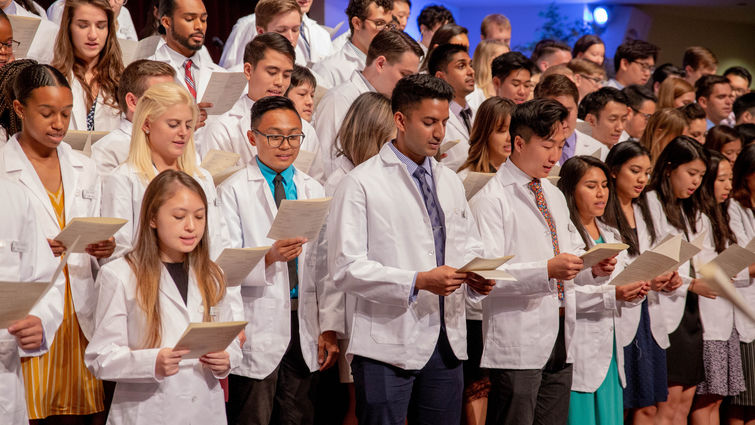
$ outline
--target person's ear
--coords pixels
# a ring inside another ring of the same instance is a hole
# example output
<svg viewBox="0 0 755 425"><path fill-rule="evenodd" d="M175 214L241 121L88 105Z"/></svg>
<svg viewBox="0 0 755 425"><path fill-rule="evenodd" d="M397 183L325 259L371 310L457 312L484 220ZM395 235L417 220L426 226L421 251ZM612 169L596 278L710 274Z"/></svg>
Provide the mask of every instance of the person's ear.
<svg viewBox="0 0 755 425"><path fill-rule="evenodd" d="M147 118L142 126L142 130L143 130L145 134L149 135L150 133L150 128L151 124L149 120Z"/></svg>
<svg viewBox="0 0 755 425"><path fill-rule="evenodd" d="M514 151L521 153L523 149L526 142L521 136L517 135L516 135L513 142Z"/></svg>
<svg viewBox="0 0 755 425"><path fill-rule="evenodd" d="M15 113L21 121L22 120L24 119L24 108L23 104L19 101L17 100L13 100L13 106Z"/></svg>
<svg viewBox="0 0 755 425"><path fill-rule="evenodd" d="M172 27L172 19L166 15L167 16L162 16L159 20L161 25L167 30Z"/></svg>
<svg viewBox="0 0 755 425"><path fill-rule="evenodd" d="M597 126L598 119L597 118L594 114L590 113L588 113L585 117L585 121L587 122L593 127Z"/></svg>
<svg viewBox="0 0 755 425"><path fill-rule="evenodd" d="M135 111L136 105L138 103L138 99L136 95L131 92L128 92L125 97L126 104L126 108L132 115Z"/></svg>
<svg viewBox="0 0 755 425"><path fill-rule="evenodd" d="M358 17L355 16L351 18L351 23L354 29L354 30L358 30L362 29L363 23Z"/></svg>
<svg viewBox="0 0 755 425"><path fill-rule="evenodd" d="M386 57L381 55L376 58L375 59L375 66L377 70L381 71L385 68L387 64L387 60Z"/></svg>
<svg viewBox="0 0 755 425"><path fill-rule="evenodd" d="M491 78L493 79L492 80L493 86L497 96L497 94L502 83L502 82L499 77L495 76Z"/></svg>
<svg viewBox="0 0 755 425"><path fill-rule="evenodd" d="M406 117L402 112L398 111L394 114L394 122L398 133L399 132L406 132Z"/></svg>
<svg viewBox="0 0 755 425"><path fill-rule="evenodd" d="M246 61L243 65L243 71L246 79L250 82L251 82L252 76L254 69L254 68L251 63L247 62Z"/></svg>
<svg viewBox="0 0 755 425"><path fill-rule="evenodd" d="M154 217L152 217L149 222L150 228L155 229L157 228L156 218Z"/></svg>
<svg viewBox="0 0 755 425"><path fill-rule="evenodd" d="M256 147L256 133L252 130L248 130L247 133L247 138L251 145Z"/></svg>
<svg viewBox="0 0 755 425"><path fill-rule="evenodd" d="M264 28L263 28L260 26L256 26L256 30L258 35L264 34L265 32Z"/></svg>
<svg viewBox="0 0 755 425"><path fill-rule="evenodd" d="M697 103L704 109L706 109L708 105L707 104L708 100L706 97L702 96L697 99Z"/></svg>
<svg viewBox="0 0 755 425"><path fill-rule="evenodd" d="M623 58L621 60L620 58L620 63L619 70L623 71L627 71L628 67L629 67L630 63L627 59Z"/></svg>
<svg viewBox="0 0 755 425"><path fill-rule="evenodd" d="M444 71L439 70L435 72L434 76L437 78L445 80L445 77L446 75Z"/></svg>

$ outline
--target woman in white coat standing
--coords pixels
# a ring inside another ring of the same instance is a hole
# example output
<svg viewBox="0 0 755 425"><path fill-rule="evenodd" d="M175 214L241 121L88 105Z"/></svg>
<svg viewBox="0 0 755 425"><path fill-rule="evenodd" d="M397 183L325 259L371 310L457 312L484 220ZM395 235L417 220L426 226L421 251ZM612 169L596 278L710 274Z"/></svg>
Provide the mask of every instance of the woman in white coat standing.
<svg viewBox="0 0 755 425"><path fill-rule="evenodd" d="M117 382L107 424L177 423L184 424L226 424L223 391L218 380L226 377L241 358L238 338L224 351L203 354L199 359L181 359L189 351L173 349L190 322L232 321L222 270L210 260L207 239L208 201L201 186L191 176L179 171L167 170L155 177L146 189L135 248L125 256L104 266L96 279L100 289L96 312L96 330L86 352L87 367L99 378Z"/></svg>
<svg viewBox="0 0 755 425"><path fill-rule="evenodd" d="M577 317L574 335L574 366L568 419L568 423L584 425L610 423L621 423L623 419L623 403L622 388L624 380L623 347L617 345L615 334L615 320L618 316L620 304L641 300L648 294L649 282L639 281L624 285L616 286L605 283L598 285L575 286ZM618 239L615 231L598 220L604 213L609 195L608 169L602 161L590 156L575 156L566 161L561 168L558 187L564 193L572 221L587 248L604 243L615 243ZM626 253L619 255L620 263L614 273L620 272L626 262Z"/></svg>
<svg viewBox="0 0 755 425"><path fill-rule="evenodd" d="M14 89L14 112L22 121L22 130L11 138L0 152L0 174L21 183L31 195L33 209L29 211L39 223L53 253L59 257L68 247L53 239L73 218L99 216L100 186L94 163L62 142L67 130L72 104L72 95L65 77L51 66L34 64L22 70L16 78ZM86 253L70 254L65 271L65 303L63 320L47 355L22 360L27 394L27 405L31 420L42 419L57 415L90 415L104 410L102 384L87 371L83 362L84 350L92 333L95 298L93 270L97 268L97 259L108 257L114 251L115 242L111 239L86 247ZM68 421L76 421L69 416Z"/></svg>
<svg viewBox="0 0 755 425"><path fill-rule="evenodd" d="M75 130L100 131L109 131L117 129L120 123L120 111L117 104L117 90L119 78L124 69L121 50L116 35L116 26L113 11L107 0L75 0L66 1L58 34L55 43L55 53L52 65L65 75L72 88L74 99L70 129Z"/></svg>
<svg viewBox="0 0 755 425"><path fill-rule="evenodd" d="M738 156L733 168L732 198L728 208L730 226L740 244L746 244L755 237L755 145L750 145L745 147ZM742 364L746 390L732 399L730 409L730 424L752 424L755 420L755 323L737 310L734 314L734 318L736 329L739 335ZM753 285L755 274L755 263L748 268L748 274L740 279L735 279L735 284L743 297L747 300L750 305L755 305L755 285Z"/></svg>
<svg viewBox="0 0 755 425"><path fill-rule="evenodd" d="M13 323L6 329L0 329L0 389L0 413L6 425L25 425L29 423L26 409L25 392L20 361L21 357L39 356L47 352L54 339L55 333L63 317L63 301L64 279L61 274L56 283L30 312L26 317ZM22 185L0 177L0 197L4 203L4 207L0 213L4 225L0 227L0 281L21 282L46 282L51 279L57 263L44 237L39 224L33 215L27 213L33 208L30 200Z"/></svg>

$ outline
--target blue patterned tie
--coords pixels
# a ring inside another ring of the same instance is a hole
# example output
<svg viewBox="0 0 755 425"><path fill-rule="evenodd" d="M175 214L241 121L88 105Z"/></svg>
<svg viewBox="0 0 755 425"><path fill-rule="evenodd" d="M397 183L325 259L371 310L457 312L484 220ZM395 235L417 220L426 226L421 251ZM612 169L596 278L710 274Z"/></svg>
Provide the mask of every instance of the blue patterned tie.
<svg viewBox="0 0 755 425"><path fill-rule="evenodd" d="M424 168L418 167L413 174L414 178L419 184L420 190L431 222L435 249L436 265L441 267L445 262L445 240L446 236L444 222L444 213L438 204L437 197L426 180L427 172ZM444 313L444 296L439 296L439 302L441 322L442 329L445 329Z"/></svg>

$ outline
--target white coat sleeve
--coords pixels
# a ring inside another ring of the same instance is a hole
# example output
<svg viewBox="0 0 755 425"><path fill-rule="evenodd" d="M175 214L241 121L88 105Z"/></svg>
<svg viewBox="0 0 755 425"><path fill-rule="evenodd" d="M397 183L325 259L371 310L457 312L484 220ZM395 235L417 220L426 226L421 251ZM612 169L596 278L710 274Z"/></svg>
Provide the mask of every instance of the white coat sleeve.
<svg viewBox="0 0 755 425"><path fill-rule="evenodd" d="M320 145L319 160L325 178L329 177L335 169L334 159L335 157L335 146L337 134L340 128L340 123L345 115L346 111L341 112L344 106L339 106L344 100L335 93L331 93L325 95L321 100L317 107L313 122ZM346 109L350 106L346 104Z"/></svg>
<svg viewBox="0 0 755 425"><path fill-rule="evenodd" d="M226 378L232 370L241 364L243 356L241 349L241 344L239 339L237 336L225 350L229 354L230 368L225 372L220 374L212 373L216 378L221 379ZM243 321L243 310L242 313L242 317L240 320L236 315L233 303L236 301L230 298L227 290L225 297L218 303L222 307L229 306L232 308L220 308L221 313L220 320L223 321ZM238 294L240 300L240 291Z"/></svg>
<svg viewBox="0 0 755 425"><path fill-rule="evenodd" d="M314 272L314 279L317 297L317 304L319 315L319 327L321 332L330 331L335 331L341 338L345 337L346 328L345 317L345 293L335 287L335 285L328 272L327 261L328 250L327 236L327 224L325 224L321 230L317 241L312 242L317 244L313 247L314 251L312 257L315 263L311 265Z"/></svg>
<svg viewBox="0 0 755 425"><path fill-rule="evenodd" d="M133 212L133 203L132 196L133 190L131 182L127 176L119 173L112 173L104 177L102 184L102 198L100 212L103 217L112 217L125 219L127 222L115 235L116 248L113 254L107 261L116 259L122 257L132 249L135 235L136 233L135 222L138 212Z"/></svg>

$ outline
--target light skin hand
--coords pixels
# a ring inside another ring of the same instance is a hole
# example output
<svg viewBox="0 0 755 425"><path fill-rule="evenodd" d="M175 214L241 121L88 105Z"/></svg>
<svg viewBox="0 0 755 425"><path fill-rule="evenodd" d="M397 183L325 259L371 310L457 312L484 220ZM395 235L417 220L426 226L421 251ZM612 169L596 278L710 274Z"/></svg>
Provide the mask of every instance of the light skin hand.
<svg viewBox="0 0 755 425"><path fill-rule="evenodd" d="M449 266L443 265L425 272L419 272L416 277L415 288L419 290L426 290L436 295L447 296L451 294L463 284L467 278L467 273L458 273L455 268Z"/></svg>
<svg viewBox="0 0 755 425"><path fill-rule="evenodd" d="M639 281L624 285L620 285L615 287L616 295L616 299L622 301L632 301L638 298L642 298L647 295L648 291L650 288L650 283L645 281Z"/></svg>
<svg viewBox="0 0 755 425"><path fill-rule="evenodd" d="M301 238L295 238L275 241L265 256L265 263L266 267L269 266L275 262L287 262L296 258L302 253L302 245L306 243L308 239L299 237Z"/></svg>
<svg viewBox="0 0 755 425"><path fill-rule="evenodd" d="M592 272L594 277L605 276L610 276L613 272L617 263L616 255L599 263L592 267Z"/></svg>
<svg viewBox="0 0 755 425"><path fill-rule="evenodd" d="M35 350L41 347L44 333L41 320L38 316L28 315L23 319L16 321L8 328L8 332L15 337L19 347L25 350Z"/></svg>
<svg viewBox="0 0 755 425"><path fill-rule="evenodd" d="M231 366L230 363L230 355L225 351L220 352L210 353L204 355L199 358L199 360L203 367L208 369L212 371L215 375L221 375L229 371Z"/></svg>
<svg viewBox="0 0 755 425"><path fill-rule="evenodd" d="M197 125L195 127L195 131L205 126L208 115L206 109L210 108L214 106L211 102L202 102L197 105L200 111Z"/></svg>
<svg viewBox="0 0 755 425"><path fill-rule="evenodd" d="M471 288L476 292L482 295L488 295L492 290L495 285L495 280L489 280L484 278L480 276L475 273L467 273L467 277L466 281L467 285Z"/></svg>
<svg viewBox="0 0 755 425"><path fill-rule="evenodd" d="M580 257L567 253L562 253L548 260L547 266L548 272L548 277L551 279L564 280L562 281L574 279L578 273L582 270L584 262Z"/></svg>
<svg viewBox="0 0 755 425"><path fill-rule="evenodd" d="M188 354L191 350L174 350L171 348L167 347L160 350L158 353L155 366L155 373L157 377L161 378L173 375L179 372L179 364L182 356Z"/></svg>
<svg viewBox="0 0 755 425"><path fill-rule="evenodd" d="M712 289L706 281L702 279L694 279L690 285L689 290L701 296L711 299L717 299L718 293Z"/></svg>

